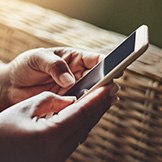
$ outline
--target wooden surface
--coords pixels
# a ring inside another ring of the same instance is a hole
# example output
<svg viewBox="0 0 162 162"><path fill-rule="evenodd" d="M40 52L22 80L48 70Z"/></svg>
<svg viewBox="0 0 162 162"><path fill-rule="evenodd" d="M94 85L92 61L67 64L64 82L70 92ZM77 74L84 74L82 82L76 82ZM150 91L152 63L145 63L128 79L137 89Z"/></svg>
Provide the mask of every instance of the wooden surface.
<svg viewBox="0 0 162 162"><path fill-rule="evenodd" d="M115 81L122 87L118 94L121 100L107 112L93 130L92 130L84 144L80 145L67 161L68 162L74 161L89 162L93 161L97 162L101 161L105 162L120 161L144 162L143 161L155 162L162 161L162 50L154 46L150 45L149 49L145 52L146 53L125 70L124 77ZM4 61L8 62L14 58L20 53L31 48L41 47L62 46L69 46L81 48L88 50L101 52L106 54L117 46L125 37L119 34L103 30L94 26L81 21L70 18L56 12L41 8L32 4L24 3L15 0L11 1L6 0L5 2L0 2L0 58Z"/></svg>

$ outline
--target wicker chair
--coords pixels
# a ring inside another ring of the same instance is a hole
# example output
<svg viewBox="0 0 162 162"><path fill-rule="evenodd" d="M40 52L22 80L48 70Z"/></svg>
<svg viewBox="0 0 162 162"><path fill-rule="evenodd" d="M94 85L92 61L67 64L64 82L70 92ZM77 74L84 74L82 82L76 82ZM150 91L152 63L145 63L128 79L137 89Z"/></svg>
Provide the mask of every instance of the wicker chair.
<svg viewBox="0 0 162 162"><path fill-rule="evenodd" d="M115 81L122 87L118 94L121 100L107 112L96 126L91 132L85 142L77 148L77 149L66 162L78 161L83 162L97 162L104 161L108 162L117 161L127 161L140 162L147 161L154 162L162 161L162 50L150 44L149 48L142 57L141 57L125 70L124 77ZM104 30L84 22L74 19L53 11L42 8L32 4L13 0L11 1L7 0L3 2L0 0L0 59L4 61L9 62L19 54L24 51L32 48L58 46L71 46L104 53L107 53L119 44L125 37L119 34L109 31Z"/></svg>

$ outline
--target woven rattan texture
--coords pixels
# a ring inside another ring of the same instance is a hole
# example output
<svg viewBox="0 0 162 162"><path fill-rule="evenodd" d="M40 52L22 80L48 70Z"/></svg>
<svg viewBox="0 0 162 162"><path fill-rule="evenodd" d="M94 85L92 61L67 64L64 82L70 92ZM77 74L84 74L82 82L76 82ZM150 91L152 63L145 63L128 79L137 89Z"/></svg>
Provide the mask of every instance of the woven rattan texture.
<svg viewBox="0 0 162 162"><path fill-rule="evenodd" d="M146 161L155 162L162 161L162 50L154 46L150 45L149 49L145 52L146 53L125 70L124 77L115 81L122 87L118 94L121 100L107 112L93 130L92 130L87 139L71 156L67 161L68 162L76 161L85 162L99 162L126 161L141 162ZM14 0L10 1L7 0L3 2L0 1L0 56L3 61L10 61L20 53L31 48L41 47L62 46L71 46L81 48L88 50L99 51L106 53L111 50L125 38L118 34L108 31L103 30L87 23L67 17L56 12L45 9L32 4L19 2Z"/></svg>
<svg viewBox="0 0 162 162"><path fill-rule="evenodd" d="M78 20L72 19L56 12L44 9L34 5L20 2L12 0L7 3L8 0L4 1L0 1L0 41L1 39L0 48L1 59L8 61L13 58L21 52L31 48L41 47L62 46L71 46L81 48L94 50L95 51L101 49L101 46L111 49L118 43L123 39L119 36L114 37L112 32L109 32L96 27Z"/></svg>

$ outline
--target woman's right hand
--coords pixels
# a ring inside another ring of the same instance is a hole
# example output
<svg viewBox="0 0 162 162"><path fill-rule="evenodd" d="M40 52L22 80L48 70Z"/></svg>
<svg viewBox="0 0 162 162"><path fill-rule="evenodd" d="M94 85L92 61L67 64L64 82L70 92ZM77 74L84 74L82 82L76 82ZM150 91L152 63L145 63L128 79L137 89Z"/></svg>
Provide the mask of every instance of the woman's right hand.
<svg viewBox="0 0 162 162"><path fill-rule="evenodd" d="M112 104L117 101L116 92L118 91L118 87L115 83L111 83L107 85L99 88L89 94L79 101L74 103L74 99L61 96L55 94L51 92L44 92L38 95L23 101L5 110L0 113L0 150L1 160L6 162L11 161L15 161L32 162L30 161L39 162L51 162L56 161L58 162L66 160L75 149L77 148L78 144L84 142L90 131L95 125ZM53 112L59 112L48 119L43 117L52 111Z"/></svg>

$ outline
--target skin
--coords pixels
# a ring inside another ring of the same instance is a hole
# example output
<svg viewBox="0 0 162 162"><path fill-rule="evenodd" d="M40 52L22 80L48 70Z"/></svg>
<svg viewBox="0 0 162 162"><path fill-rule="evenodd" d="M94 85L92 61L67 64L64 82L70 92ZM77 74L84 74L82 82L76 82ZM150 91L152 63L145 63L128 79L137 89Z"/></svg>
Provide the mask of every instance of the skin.
<svg viewBox="0 0 162 162"><path fill-rule="evenodd" d="M78 144L84 142L90 131L96 124L102 116L109 108L113 104L118 100L116 94L118 90L118 86L112 82L95 90L82 99L74 103L74 97L68 97L62 96L73 84L99 61L104 57L101 55L80 50L69 48L52 48L50 49L37 49L28 51L22 54L10 63L0 67L3 71L0 76L1 88L1 97L0 104L1 102L0 125L0 159L6 162L15 161L21 161L28 162L32 161L39 162L51 162L55 161L60 162L65 161L73 151L77 148ZM55 112L55 115L48 119L44 118L49 112ZM12 106L7 105L8 101ZM3 96L4 92L5 92L5 99ZM59 78L63 73L63 77ZM69 74L72 79L69 79ZM3 102L7 100L7 103Z"/></svg>
<svg viewBox="0 0 162 162"><path fill-rule="evenodd" d="M1 159L7 162L11 160L28 162L32 161L39 162L51 162L55 161L60 162L66 160L73 151L77 148L78 144L84 142L90 131L95 125L112 104L117 101L116 97L112 97L118 89L116 85L112 83L104 87L99 88L78 102L77 102L68 106L66 105L71 102L64 99L49 92L44 92L38 95L26 100L19 103L3 111L0 115L0 131L1 129L0 138L0 149ZM62 106L67 108L62 110L56 115L48 119L40 118L49 112L49 110L58 111L58 107L55 107L55 102L62 102Z"/></svg>
<svg viewBox="0 0 162 162"><path fill-rule="evenodd" d="M100 54L85 51L71 48L38 48L40 49L35 49L25 52L20 55L10 63L5 65L4 64L3 73L0 78L1 82L1 86L2 88L0 92L5 93L5 100L4 97L0 97L1 108L0 106L1 111L6 108L23 100L38 94L44 91L50 91L56 94L62 95L79 79L90 69L101 60L104 56ZM67 77L67 73L70 77L72 78ZM7 104L2 102L7 101ZM61 75L64 76L66 77L61 77Z"/></svg>

